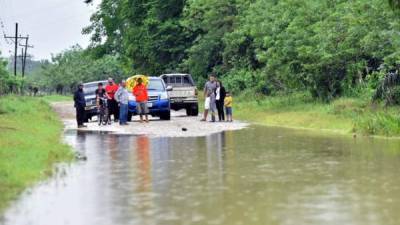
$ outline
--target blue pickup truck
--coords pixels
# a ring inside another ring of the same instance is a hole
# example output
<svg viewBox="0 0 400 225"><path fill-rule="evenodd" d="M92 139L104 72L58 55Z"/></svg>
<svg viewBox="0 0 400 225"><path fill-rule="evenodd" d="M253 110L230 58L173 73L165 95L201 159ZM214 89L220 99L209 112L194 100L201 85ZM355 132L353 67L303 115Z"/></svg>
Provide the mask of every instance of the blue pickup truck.
<svg viewBox="0 0 400 225"><path fill-rule="evenodd" d="M172 91L172 87L167 87L162 79L158 77L149 77L149 83L147 88L148 92L149 99L147 104L150 112L150 115L154 117L160 117L161 120L170 120L170 101L168 91ZM135 98L129 89L130 93L128 107L129 107L128 116L128 121L131 121L133 115L137 115L137 111L136 107L137 103Z"/></svg>

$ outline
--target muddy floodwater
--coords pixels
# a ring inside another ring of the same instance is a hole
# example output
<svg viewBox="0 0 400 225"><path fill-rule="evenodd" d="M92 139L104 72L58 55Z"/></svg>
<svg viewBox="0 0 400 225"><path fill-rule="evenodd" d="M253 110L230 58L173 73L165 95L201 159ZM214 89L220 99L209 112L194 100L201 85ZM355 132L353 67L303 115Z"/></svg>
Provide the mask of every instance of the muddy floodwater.
<svg viewBox="0 0 400 225"><path fill-rule="evenodd" d="M54 177L24 193L5 213L0 224L13 225L131 225L158 224L162 225L199 224L232 225L267 224L292 225L309 224L400 225L400 140L356 138L277 128L253 127L244 130L224 132L205 137L180 137L170 138L89 133L66 131L65 140L77 150L87 156L88 160L60 166Z"/></svg>

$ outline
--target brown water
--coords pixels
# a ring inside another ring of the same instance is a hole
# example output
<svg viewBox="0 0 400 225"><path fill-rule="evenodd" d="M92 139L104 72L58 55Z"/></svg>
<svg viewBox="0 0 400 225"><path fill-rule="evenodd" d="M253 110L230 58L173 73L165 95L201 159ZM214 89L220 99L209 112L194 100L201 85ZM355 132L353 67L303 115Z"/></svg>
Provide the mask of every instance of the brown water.
<svg viewBox="0 0 400 225"><path fill-rule="evenodd" d="M153 138L104 134L67 132L65 136L67 142L88 156L88 161L61 167L55 177L25 193L5 214L0 224L13 225L54 225L63 224L86 225L159 224L164 225L197 224L201 225L210 224L234 225L263 224L324 224L395 225L400 224L400 141L394 140L343 137L277 128L254 127L239 131L232 131L201 138Z"/></svg>

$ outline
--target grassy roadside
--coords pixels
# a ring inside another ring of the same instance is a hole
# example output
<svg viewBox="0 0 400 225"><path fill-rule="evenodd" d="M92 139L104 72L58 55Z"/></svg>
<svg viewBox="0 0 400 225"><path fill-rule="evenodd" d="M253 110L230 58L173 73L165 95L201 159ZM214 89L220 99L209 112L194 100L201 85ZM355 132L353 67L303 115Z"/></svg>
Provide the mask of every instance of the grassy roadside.
<svg viewBox="0 0 400 225"><path fill-rule="evenodd" d="M49 106L48 101L40 98L10 96L0 97L0 200L0 212L7 206L10 201L14 199L19 193L39 180L46 177L51 174L53 163L72 159L72 152L69 147L61 142L61 136L63 125Z"/></svg>
<svg viewBox="0 0 400 225"><path fill-rule="evenodd" d="M272 97L258 96L249 93L245 93L239 96L234 96L234 104L233 108L234 112L234 119L255 123L262 125L305 129L322 130L330 131L343 134L350 134L355 133L365 135L371 135L391 137L400 137L400 107L385 107L381 104L372 104L369 97L351 98L340 98L329 103L319 102L304 93L298 93L286 96L276 96ZM199 101L200 111L202 112L204 108L204 99L202 93L199 93Z"/></svg>
<svg viewBox="0 0 400 225"><path fill-rule="evenodd" d="M73 99L73 97L69 95L45 95L41 97L40 98L48 102L53 102L68 101L72 101Z"/></svg>
<svg viewBox="0 0 400 225"><path fill-rule="evenodd" d="M341 98L329 103L320 102L316 101L306 94L302 93L299 93L288 96L278 97L257 97L244 95L236 97L234 107L234 118L265 125L309 129L314 129L332 131L345 134L354 133L365 135L372 135L394 137L400 136L400 117L399 115L400 107L385 107L381 104L374 104L367 98ZM248 99L254 99L249 101Z"/></svg>

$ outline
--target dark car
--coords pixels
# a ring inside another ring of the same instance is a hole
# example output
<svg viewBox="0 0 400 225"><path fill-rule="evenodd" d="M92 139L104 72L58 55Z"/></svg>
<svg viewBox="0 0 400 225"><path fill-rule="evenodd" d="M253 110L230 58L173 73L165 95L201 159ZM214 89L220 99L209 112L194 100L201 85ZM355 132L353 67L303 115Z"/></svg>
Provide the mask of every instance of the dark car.
<svg viewBox="0 0 400 225"><path fill-rule="evenodd" d="M167 91L173 89L168 89L162 79L157 77L149 77L149 83L147 87L149 99L147 104L150 112L150 115L154 117L160 117L161 120L170 120L170 101L169 96ZM129 90L130 94L128 108L129 106L128 119L131 122L133 115L137 115L137 111L136 107L137 103L135 98L132 93L132 90Z"/></svg>
<svg viewBox="0 0 400 225"><path fill-rule="evenodd" d="M186 109L186 114L189 116L197 116L199 111L198 106L198 94L196 85L190 74L185 74L176 73L172 74L164 74L160 76L168 87L172 87L172 90L168 92L171 102L171 109L176 110Z"/></svg>
<svg viewBox="0 0 400 225"><path fill-rule="evenodd" d="M92 120L93 116L95 116L99 113L98 112L96 104L96 97L95 92L98 87L99 82L100 83L103 83L104 88L107 84L107 81L105 80L101 81L97 81L86 83L84 83L84 87L83 87L86 103L85 111L86 113L86 123L88 120Z"/></svg>

